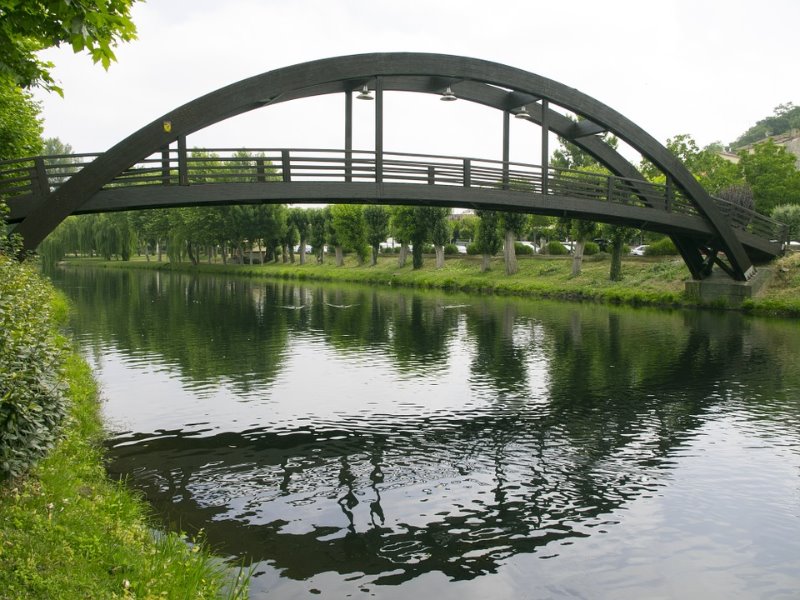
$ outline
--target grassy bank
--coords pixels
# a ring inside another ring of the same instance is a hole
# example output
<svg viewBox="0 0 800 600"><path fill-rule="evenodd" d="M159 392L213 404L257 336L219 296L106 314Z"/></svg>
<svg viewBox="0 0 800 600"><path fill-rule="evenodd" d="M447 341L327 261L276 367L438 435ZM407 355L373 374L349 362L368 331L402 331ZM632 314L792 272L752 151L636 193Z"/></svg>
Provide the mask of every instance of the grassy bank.
<svg viewBox="0 0 800 600"><path fill-rule="evenodd" d="M697 306L684 295L684 284L689 274L680 258L656 259L628 258L623 261L623 281L611 282L608 277L610 264L608 257L586 257L580 276L571 277L571 259L567 257L520 257L518 274L507 276L501 259L494 260L490 271L481 274L479 257L448 258L443 269L435 269L433 259L427 259L422 269L414 271L409 264L398 268L396 256L382 256L376 266L360 266L351 258L341 267L336 267L329 258L322 266L311 261L304 265L276 263L261 265L229 265L202 263L196 266L187 263L147 262L143 259L135 259L128 262L84 259L68 259L67 263L125 268L143 268L232 274L275 279L310 280L441 289L474 293L485 293L557 299L582 300L620 304L662 306ZM756 299L747 301L742 308L748 312L800 317L800 255L791 255L776 261L770 268L776 274Z"/></svg>
<svg viewBox="0 0 800 600"><path fill-rule="evenodd" d="M61 439L44 460L27 475L0 484L0 599L38 598L57 599L92 598L193 598L244 597L246 592L230 589L229 578L224 566L201 546L188 544L176 534L155 535L150 526L147 504L122 484L108 480L103 465L102 439L104 434L98 411L97 389L88 366L79 356L72 354L66 360L65 371L70 407Z"/></svg>

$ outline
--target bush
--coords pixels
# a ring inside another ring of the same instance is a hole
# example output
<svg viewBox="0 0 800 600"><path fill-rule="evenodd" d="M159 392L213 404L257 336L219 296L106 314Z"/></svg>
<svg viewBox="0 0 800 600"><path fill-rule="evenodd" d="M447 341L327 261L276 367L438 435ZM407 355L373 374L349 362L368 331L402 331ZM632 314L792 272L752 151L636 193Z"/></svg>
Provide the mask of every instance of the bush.
<svg viewBox="0 0 800 600"><path fill-rule="evenodd" d="M52 312L65 302L58 299L53 288L38 275L30 262L22 264L7 255L0 253L0 480L20 475L34 465L54 443L58 427L66 414L66 403L60 368L64 350L62 338L58 335L56 320Z"/></svg>
<svg viewBox="0 0 800 600"><path fill-rule="evenodd" d="M547 254L552 255L567 255L568 251L561 242L555 240L548 242L547 247Z"/></svg>
<svg viewBox="0 0 800 600"><path fill-rule="evenodd" d="M594 242L589 241L585 243L584 250L584 255L589 256L596 255L600 250L600 246Z"/></svg>
<svg viewBox="0 0 800 600"><path fill-rule="evenodd" d="M800 205L779 205L774 208L771 214L772 218L788 226L788 240L800 241Z"/></svg>
<svg viewBox="0 0 800 600"><path fill-rule="evenodd" d="M467 254L470 255L480 255L481 253L476 243L473 242L467 245Z"/></svg>
<svg viewBox="0 0 800 600"><path fill-rule="evenodd" d="M678 251L671 239L669 237L665 237L652 243L645 249L645 256L666 256L677 255Z"/></svg>
<svg viewBox="0 0 800 600"><path fill-rule="evenodd" d="M534 253L533 248L520 242L515 242L514 246L516 255L533 255Z"/></svg>
<svg viewBox="0 0 800 600"><path fill-rule="evenodd" d="M451 256L458 255L460 254L458 248L455 244L449 243L444 246L444 254L447 256Z"/></svg>

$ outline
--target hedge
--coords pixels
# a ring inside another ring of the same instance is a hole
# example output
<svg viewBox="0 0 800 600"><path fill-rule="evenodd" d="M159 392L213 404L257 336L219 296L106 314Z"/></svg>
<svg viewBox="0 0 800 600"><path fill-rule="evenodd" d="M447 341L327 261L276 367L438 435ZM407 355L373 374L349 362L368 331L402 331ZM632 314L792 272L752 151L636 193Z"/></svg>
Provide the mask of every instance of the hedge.
<svg viewBox="0 0 800 600"><path fill-rule="evenodd" d="M24 473L40 459L54 443L58 429L66 413L65 389L60 371L66 343L58 333L56 311L66 316L66 303L38 273L31 262L21 263L7 254L0 252L0 481Z"/></svg>

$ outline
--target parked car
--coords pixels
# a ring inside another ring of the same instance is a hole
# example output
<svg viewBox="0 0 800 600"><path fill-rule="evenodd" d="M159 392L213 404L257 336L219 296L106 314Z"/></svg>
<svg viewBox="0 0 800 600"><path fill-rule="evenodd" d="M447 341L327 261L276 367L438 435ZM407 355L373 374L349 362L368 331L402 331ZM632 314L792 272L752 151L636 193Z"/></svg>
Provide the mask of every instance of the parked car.
<svg viewBox="0 0 800 600"><path fill-rule="evenodd" d="M641 245L634 247L630 252L631 255L636 256L644 256L649 245Z"/></svg>

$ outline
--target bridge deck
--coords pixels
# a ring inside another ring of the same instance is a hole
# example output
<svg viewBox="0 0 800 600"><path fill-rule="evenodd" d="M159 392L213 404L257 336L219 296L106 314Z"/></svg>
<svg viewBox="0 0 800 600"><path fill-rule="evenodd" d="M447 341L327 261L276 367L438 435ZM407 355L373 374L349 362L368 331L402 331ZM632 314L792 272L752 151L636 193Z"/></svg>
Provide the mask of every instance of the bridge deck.
<svg viewBox="0 0 800 600"><path fill-rule="evenodd" d="M711 230L695 205L671 185L595 173L542 167L538 165L459 157L400 153L307 149L222 149L183 151L171 148L131 166L97 192L76 213L82 213L201 204L229 204L253 202L333 202L350 201L395 204L422 202L451 206L478 207L574 217L628 225L668 233L706 237ZM99 155L81 154L30 158L0 163L0 193L11 209L7 222L21 222L34 206ZM782 253L786 227L762 215L720 199L714 200L749 254L762 258Z"/></svg>

